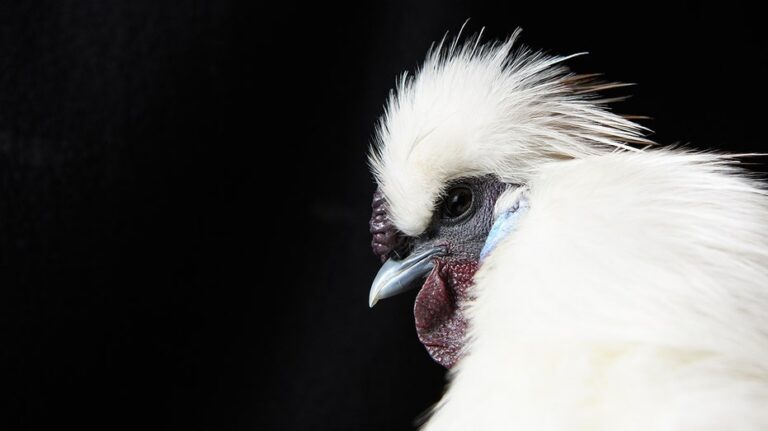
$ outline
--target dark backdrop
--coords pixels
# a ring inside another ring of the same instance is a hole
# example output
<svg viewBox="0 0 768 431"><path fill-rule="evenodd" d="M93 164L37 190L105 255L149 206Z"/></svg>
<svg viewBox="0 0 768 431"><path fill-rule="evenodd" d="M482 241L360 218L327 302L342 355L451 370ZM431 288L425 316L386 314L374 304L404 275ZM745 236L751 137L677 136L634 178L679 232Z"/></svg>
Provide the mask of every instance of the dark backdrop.
<svg viewBox="0 0 768 431"><path fill-rule="evenodd" d="M582 2L565 8L546 2L438 1L394 2L355 9L327 5L308 8L295 3L266 8L253 1L95 1L0 2L0 359L1 429L47 429L51 427L232 430L237 429L408 430L417 416L441 395L444 373L417 343L411 312L413 294L385 301L370 311L366 293L378 266L368 247L367 221L373 185L364 158L376 117L398 73L418 65L431 43L448 31L454 35L468 17L467 34L486 26L487 39L502 37L523 26L522 42L560 55L589 50L591 54L570 62L578 72L604 72L610 79L637 83L633 98L617 106L619 112L648 115L657 141L742 152L767 151L763 136L768 52L762 14L731 2L707 6L648 8L642 2L604 8Z"/></svg>

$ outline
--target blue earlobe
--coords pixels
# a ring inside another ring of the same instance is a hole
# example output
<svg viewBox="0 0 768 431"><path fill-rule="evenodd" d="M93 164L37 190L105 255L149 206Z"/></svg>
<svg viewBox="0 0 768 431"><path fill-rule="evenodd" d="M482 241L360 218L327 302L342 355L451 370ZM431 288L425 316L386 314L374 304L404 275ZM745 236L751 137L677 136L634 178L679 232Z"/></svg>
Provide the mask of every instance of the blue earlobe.
<svg viewBox="0 0 768 431"><path fill-rule="evenodd" d="M490 254L503 239L516 230L520 219L527 211L530 206L526 195L522 194L517 200L513 206L499 215L495 221L490 231L480 254L480 262L484 261L488 254Z"/></svg>

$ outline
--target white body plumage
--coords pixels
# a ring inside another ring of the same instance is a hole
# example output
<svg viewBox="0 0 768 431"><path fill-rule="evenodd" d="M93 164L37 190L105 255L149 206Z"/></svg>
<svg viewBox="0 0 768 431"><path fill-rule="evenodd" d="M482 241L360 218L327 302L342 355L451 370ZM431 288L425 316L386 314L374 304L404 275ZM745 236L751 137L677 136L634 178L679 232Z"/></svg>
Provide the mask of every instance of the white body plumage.
<svg viewBox="0 0 768 431"><path fill-rule="evenodd" d="M383 118L371 163L398 229L415 236L424 229L447 182L465 176L491 174L511 184L526 184L530 206L513 232L497 244L475 275L475 300L465 309L470 323L464 358L451 370L449 388L425 426L425 430L768 430L768 199L761 184L750 179L725 156L670 149L631 150L627 144L643 142L641 127L610 112L592 93L600 87L570 73L559 64L564 60L523 51L510 55L514 37L504 44L481 46L473 39L463 48L438 49L412 80L403 79ZM497 200L497 212L505 211L516 188L512 187Z"/></svg>
<svg viewBox="0 0 768 431"><path fill-rule="evenodd" d="M530 183L531 207L516 231L489 256L476 276L477 300L469 309L471 333L466 357L454 368L451 385L425 430L768 430L768 199L751 184L735 175L717 157L661 151L642 153L621 153L550 164Z"/></svg>

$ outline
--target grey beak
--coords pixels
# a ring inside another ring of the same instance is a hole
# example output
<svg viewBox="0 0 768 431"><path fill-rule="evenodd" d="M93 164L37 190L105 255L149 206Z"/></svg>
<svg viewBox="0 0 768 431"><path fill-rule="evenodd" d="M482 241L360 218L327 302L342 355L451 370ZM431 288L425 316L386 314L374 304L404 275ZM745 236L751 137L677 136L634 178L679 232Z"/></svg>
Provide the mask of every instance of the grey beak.
<svg viewBox="0 0 768 431"><path fill-rule="evenodd" d="M369 305L371 308L381 299L391 297L416 287L415 281L429 273L433 269L434 265L432 258L436 256L444 254L443 248L431 248L426 250L413 254L402 260L395 260L391 258L384 263L373 281L369 296Z"/></svg>

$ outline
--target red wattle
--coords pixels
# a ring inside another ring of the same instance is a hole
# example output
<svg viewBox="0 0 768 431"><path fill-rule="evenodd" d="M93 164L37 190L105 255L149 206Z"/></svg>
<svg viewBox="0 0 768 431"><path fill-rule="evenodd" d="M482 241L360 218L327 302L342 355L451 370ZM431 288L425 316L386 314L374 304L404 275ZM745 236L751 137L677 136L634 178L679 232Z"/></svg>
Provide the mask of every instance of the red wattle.
<svg viewBox="0 0 768 431"><path fill-rule="evenodd" d="M472 285L474 275L479 265L477 261L460 261L440 259L436 259L435 266L427 278L416 298L414 312L418 337L435 361L448 368L454 365L460 357L467 325L466 321L461 310L463 305L469 300L469 289Z"/></svg>

